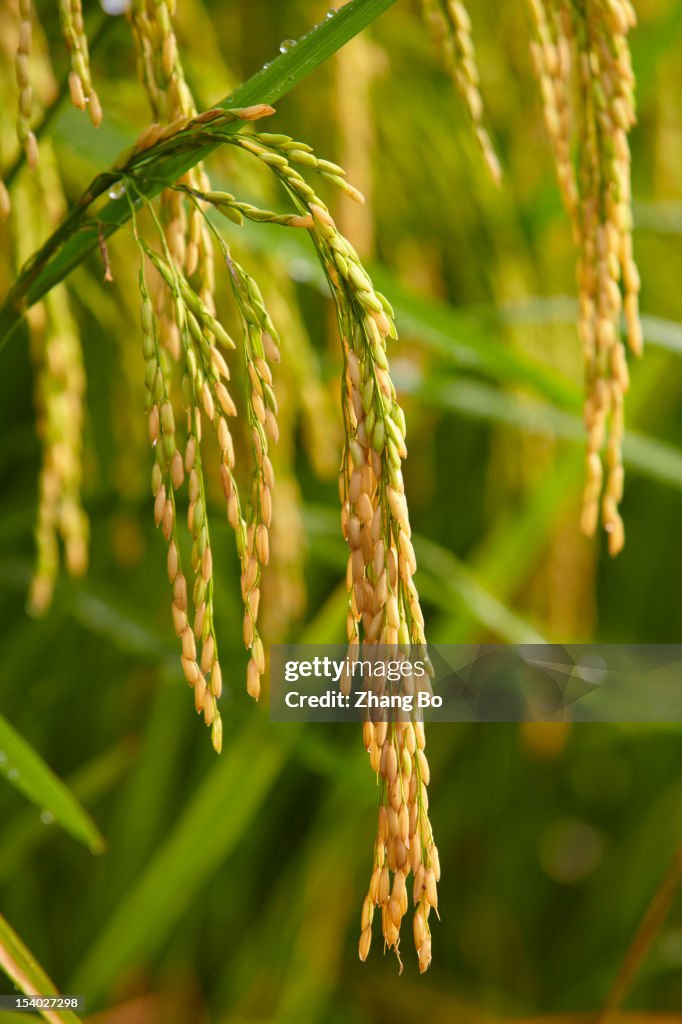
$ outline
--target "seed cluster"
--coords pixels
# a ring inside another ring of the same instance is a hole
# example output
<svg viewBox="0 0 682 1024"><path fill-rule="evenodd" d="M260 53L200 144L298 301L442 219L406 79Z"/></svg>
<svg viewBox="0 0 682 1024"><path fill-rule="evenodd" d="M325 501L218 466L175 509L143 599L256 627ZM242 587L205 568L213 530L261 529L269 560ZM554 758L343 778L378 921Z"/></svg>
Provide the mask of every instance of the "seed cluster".
<svg viewBox="0 0 682 1024"><path fill-rule="evenodd" d="M473 42L471 22L467 9L460 0L421 0L424 14L432 26L443 53L446 68L467 108L478 146L492 181L499 185L502 176L500 164L488 132L483 123L484 108L480 90L480 79Z"/></svg>
<svg viewBox="0 0 682 1024"><path fill-rule="evenodd" d="M51 601L59 566L59 540L63 543L67 571L74 576L82 575L88 566L88 521L81 503L82 463L82 433L86 382L79 334L71 311L66 288L60 284L49 292L42 304L32 307L27 317L35 379L36 426L41 448L38 510L35 526L36 560L29 593L29 610L36 615L45 613ZM40 165L15 188L15 216L22 229L17 234L17 258L26 259L42 236L44 217L51 223L58 223L64 215L65 207L53 152L46 143Z"/></svg>
<svg viewBox="0 0 682 1024"><path fill-rule="evenodd" d="M302 444L319 480L331 480L337 471L338 431L334 400L322 376L319 352L313 346L296 297L296 285L283 266L265 259L259 267L259 277L262 287L267 287L269 308L280 334L282 357L276 375L288 400L280 405L278 416L280 438L272 458L277 481L276 510L269 533L270 561L267 573L262 573L260 631L273 642L281 642L291 636L292 626L304 616L306 605L306 537L301 486L298 479L297 466Z"/></svg>
<svg viewBox="0 0 682 1024"><path fill-rule="evenodd" d="M175 3L164 0L133 0L129 13L131 26L136 45L138 65L138 76L145 86L153 109L155 119L159 122L170 122L181 113L188 113L194 110L193 98L185 80L173 26Z"/></svg>
<svg viewBox="0 0 682 1024"><path fill-rule="evenodd" d="M315 205L312 211L337 303L346 364L344 410L347 441L340 478L343 531L349 546L347 636L353 648L363 643L383 645L392 657L405 658L412 648L424 653L424 621L413 579L416 566L401 468L406 453L406 425L389 372L385 340L396 336L390 305L374 289L349 243L338 235L327 211ZM372 768L380 776L380 811L372 877L361 920L360 956L364 960L370 947L373 907L382 907L382 931L386 945L399 957L400 923L407 910L407 878L414 871L414 937L421 972L428 968L431 958L431 939L428 920L431 907L437 909L438 857L428 816L428 765L424 751L424 725L417 721L366 722L362 731ZM407 693L419 688L421 681L408 676L403 683Z"/></svg>
<svg viewBox="0 0 682 1024"><path fill-rule="evenodd" d="M32 0L17 0L14 4L7 5L17 20L17 43L14 58L15 76L18 93L17 106L17 138L29 168L34 169L38 163L39 151L36 133L32 127L35 112L34 91L31 74L31 66L39 60L41 76L36 76L37 81L51 80L53 76L48 57L40 54L33 56L33 23L36 17ZM88 108L92 122L97 127L102 121L102 111L100 103L91 81L87 38L84 27L81 0L59 0L59 13L62 30L70 52L72 70L69 77L69 88L73 103L81 110ZM11 203L7 185L0 179L0 222L6 220L10 213ZM9 26L3 25L3 43L6 32L9 39Z"/></svg>
<svg viewBox="0 0 682 1024"><path fill-rule="evenodd" d="M241 591L244 604L243 629L244 646L252 653L247 668L247 692L256 700L260 698L262 676L265 670L264 648L257 626L261 592L260 587L262 569L268 564L270 556L270 530L272 522L272 492L274 485L274 471L269 455L269 444L278 442L277 407L270 362L278 363L280 358L278 335L266 308L258 285L225 249L224 253L229 268L234 297L242 319L243 352L247 390L247 422L249 429L253 469L246 518L242 518L236 484L230 471L222 471L223 488L228 504L228 518L236 534L238 551L241 561Z"/></svg>
<svg viewBox="0 0 682 1024"><path fill-rule="evenodd" d="M212 560L201 453L202 414L212 424L220 452L222 485L242 567L241 586L245 608L243 626L244 643L251 654L247 671L247 691L257 700L265 664L263 645L256 627L260 598L260 571L269 559L268 531L271 522L274 475L268 452L268 439L277 440L276 409L271 374L264 351L267 343L276 354L276 334L255 282L236 264L218 233L213 232L225 256L231 284L242 320L248 388L247 411L255 467L247 519L243 516L234 472L235 448L227 420L238 412L225 383L231 374L215 341L230 349L235 345L215 318L215 270L212 231L205 217L205 203L217 200L201 164L190 170L178 187L162 191L161 206L166 264L150 251L146 251L162 277L156 303L160 343L183 368L183 398L189 427L184 467L189 477L189 505L188 524L193 540L195 635L203 638L201 665L183 648L183 668L209 725L213 721L214 746L221 722L214 703L223 685L213 621ZM146 88L157 123L137 142L137 153L185 129L195 119L196 109L182 69L173 26L174 4L161 0L134 0L129 15L137 50L139 76ZM211 672L212 698L205 697L204 674ZM216 110L213 121L232 119L230 114ZM254 117L271 110L262 106L247 114Z"/></svg>
<svg viewBox="0 0 682 1024"><path fill-rule="evenodd" d="M383 645L390 655L403 659L416 649L430 666L425 648L424 621L413 579L416 566L401 466L407 453L405 420L390 374L385 342L397 335L389 302L375 290L352 245L339 233L329 211L292 163L305 164L348 192L341 168L318 159L305 147L287 136L261 133L232 140L272 168L301 214L294 226L310 228L336 304L345 364L343 406L346 441L340 479L343 532L349 546L347 631L351 652L360 652L360 644ZM370 948L374 908L381 905L383 941L400 957L400 923L408 908L407 879L413 871L414 937L421 972L427 969L431 960L430 909L437 909L437 882L441 873L428 812L427 784L429 780L423 722L409 721L365 722L362 733L371 764L381 781L379 823L370 888L362 908L359 954L364 961ZM403 684L414 692L421 682L409 677Z"/></svg>
<svg viewBox="0 0 682 1024"><path fill-rule="evenodd" d="M66 290L59 285L46 296L44 331L32 332L32 352L37 372L36 384L37 430L43 449L42 465L40 474L38 514L35 530L37 556L29 597L29 606L34 614L42 614L50 604L58 569L58 536L64 541L66 568L72 576L80 576L86 571L88 560L88 521L81 504L83 404L85 381L80 340L69 306Z"/></svg>
<svg viewBox="0 0 682 1024"><path fill-rule="evenodd" d="M216 702L222 691L222 679L213 622L212 583L212 561L201 460L201 411L196 405L196 387L192 376L183 381L183 398L187 413L187 437L183 459L177 443L175 420L169 387L171 366L168 352L159 346L158 326L142 269L140 287L142 302L143 353L146 361L145 384L150 439L155 452L155 462L152 472L152 490L154 497L154 518L168 543L167 568L173 591L172 613L174 626L182 647L181 663L186 680L193 687L197 713L203 713L206 724L212 727L212 741L218 751L222 744L222 728ZM188 477L189 499L187 521L192 541L191 563L194 574L193 603L196 611L190 626L187 578L182 570L178 537L175 495L185 480L185 473ZM172 268L143 243L143 250L172 289L176 284ZM194 347L188 347L188 364L193 366ZM186 314L178 288L178 307ZM202 644L200 660L197 654L197 642Z"/></svg>
<svg viewBox="0 0 682 1024"><path fill-rule="evenodd" d="M223 688L213 613L213 564L202 454L202 422L210 421L220 454L220 476L230 525L234 531L241 568L241 588L244 604L243 639L250 656L247 671L247 691L258 700L265 666L264 646L257 627L262 570L269 561L274 473L268 447L278 440L277 407L270 364L279 361L278 336L257 284L233 258L223 238L205 217L204 205L224 202L224 193L200 193L184 184L177 186L177 195L200 213L223 254L241 325L246 417L253 470L249 498L244 511L235 474L235 445L227 420L237 415L237 407L227 387L231 374L221 349L234 349L236 344L175 263L161 224L148 203L163 248L160 255L134 230L142 255L156 269L171 305L181 348L182 381L181 394L187 422L187 438L183 460L178 450L171 394L174 358L159 342L159 322L142 276L144 350L150 437L157 456L152 476L156 521L169 542L168 572L174 590L173 619L182 643L182 665L186 679L194 689L196 706L212 729L213 743L219 750L223 734L216 702ZM174 493L187 475L189 498L187 523L192 540L193 595L193 629L189 627L187 583L181 569L176 524ZM128 196L136 190L133 178L127 179ZM198 659L196 644L203 645ZM135 224L134 202L130 200Z"/></svg>
<svg viewBox="0 0 682 1024"><path fill-rule="evenodd" d="M586 391L584 414L587 436L586 473L581 524L588 536L596 531L600 508L611 556L619 553L625 541L623 522L618 509L623 493L622 439L624 428L624 398L629 386L629 371L620 332L621 314L625 318L627 343L634 356L642 354L642 335L638 309L639 275L633 258L630 171L629 130L635 122L634 81L626 35L637 20L630 0L592 0L587 5L568 4L561 0L529 0L537 37L532 44L533 61L540 83L546 126L553 148L562 197L571 219L578 250L579 332L584 352ZM570 160L573 141L577 144L577 165ZM606 440L605 466L600 453Z"/></svg>
<svg viewBox="0 0 682 1024"><path fill-rule="evenodd" d="M59 0L59 8L62 31L70 53L71 69L69 77L69 87L72 103L78 109L83 111L87 109L93 125L97 128L102 120L102 109L99 98L92 84L87 36L85 32L81 0Z"/></svg>
<svg viewBox="0 0 682 1024"><path fill-rule="evenodd" d="M213 616L213 562L201 451L203 413L213 424L233 460L233 452L224 416L216 409L236 410L222 379L229 379L229 370L214 338L231 347L231 339L178 272L166 247L164 259L137 235L141 250L158 272L173 301L184 357L181 395L186 417L186 440L183 458L178 446L171 392L173 362L167 350L160 347L158 323L142 270L140 276L142 306L143 352L146 362L145 380L150 440L156 453L152 476L155 521L169 543L167 569L173 592L172 619L182 647L181 663L186 680L194 688L195 707L212 731L213 747L222 749L222 725L216 702L222 693L222 676ZM187 525L192 542L191 563L194 581L191 595L194 612L190 627L187 577L182 571L176 512L175 495L188 477ZM202 644L200 657L196 645Z"/></svg>
<svg viewBox="0 0 682 1024"><path fill-rule="evenodd" d="M27 164L34 169L38 160L38 147L36 137L31 128L31 120L33 108L33 92L29 72L29 64L32 42L32 0L20 0L19 7L20 20L19 29L19 37L15 61L16 79L19 92L17 127L17 134L20 145L24 148Z"/></svg>
<svg viewBox="0 0 682 1024"><path fill-rule="evenodd" d="M425 739L423 723L406 721L388 722L364 723L363 737L373 767L381 781L382 798L380 803L378 829L374 850L374 864L367 895L362 906L359 956L364 961L370 949L375 908L381 907L382 934L386 945L394 950L400 962L400 931L402 919L407 914L409 875L413 872L412 894L414 907L413 934L420 972L424 973L430 965L432 952L429 919L431 909L438 910L437 882L440 878L440 863L428 815L428 797L429 767L424 751Z"/></svg>

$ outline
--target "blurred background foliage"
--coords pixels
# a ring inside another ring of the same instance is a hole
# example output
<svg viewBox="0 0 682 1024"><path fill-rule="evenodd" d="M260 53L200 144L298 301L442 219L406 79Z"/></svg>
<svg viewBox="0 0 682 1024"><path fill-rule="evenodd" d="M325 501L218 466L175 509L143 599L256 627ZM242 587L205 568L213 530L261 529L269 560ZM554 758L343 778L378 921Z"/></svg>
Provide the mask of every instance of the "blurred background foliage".
<svg viewBox="0 0 682 1024"><path fill-rule="evenodd" d="M86 993L91 1020L107 1024L274 1021L485 1020L589 1011L599 1007L682 837L680 739L678 727L443 725L430 729L431 811L444 869L432 969L421 979L410 952L404 976L375 948L364 966L357 959L359 912L371 858L377 797L359 734L347 727L274 725L245 695L238 570L227 528L215 531L217 622L227 680L224 754L217 760L191 709L172 630L163 540L152 526L134 249L123 231L109 247L115 281L105 286L97 257L70 277L69 294L82 334L88 381L84 498L91 521L91 569L85 582L60 581L51 611L38 622L25 613L39 464L28 344L21 332L2 353L0 380L0 675L2 712L81 800L106 840L106 853L95 857L7 786L0 788L0 907L62 990ZM402 1L280 103L268 129L294 134L343 166L368 199L363 209L332 193L325 199L395 306L401 335L391 358L410 424L406 485L420 566L418 577L431 641L675 642L682 626L682 402L682 240L682 8L673 0L641 0L632 44L640 122L632 134L636 256L641 270L646 355L633 370L626 448L626 550L615 562L578 532L578 506L582 479L581 358L575 326L575 255L556 185L529 60L526 6L483 0L471 6L489 125L505 170L500 190L488 182L468 124L416 4ZM224 230L261 285L283 339L283 362L276 380L283 416L273 537L275 554L264 599L267 640L340 641L344 630L344 560L335 480L340 450L339 351L332 312L306 236L253 225ZM209 106L326 14L318 0L193 0L178 5L178 31L188 79L200 109ZM125 18L107 18L93 2L85 8L91 27L106 19L91 61L106 120L98 130L65 104L51 126L67 197L72 200L148 123ZM682 903L676 902L626 1000L649 1020L682 1007ZM270 182L244 156L217 156L211 164L213 181L248 199L278 203ZM67 69L55 4L36 4L59 80ZM9 237L3 228L2 276L11 279ZM223 520L214 472L215 522ZM231 317L223 281L222 311Z"/></svg>

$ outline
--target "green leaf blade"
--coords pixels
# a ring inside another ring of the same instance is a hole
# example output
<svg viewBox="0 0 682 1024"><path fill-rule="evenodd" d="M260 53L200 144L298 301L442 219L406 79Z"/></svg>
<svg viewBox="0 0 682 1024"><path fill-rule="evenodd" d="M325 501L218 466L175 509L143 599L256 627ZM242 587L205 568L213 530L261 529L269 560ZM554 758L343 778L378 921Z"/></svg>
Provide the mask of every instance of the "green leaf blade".
<svg viewBox="0 0 682 1024"><path fill-rule="evenodd" d="M239 733L197 791L174 830L161 847L93 944L72 983L75 990L82 989L95 996L101 996L120 972L152 955L172 931L192 901L245 833L262 807L283 763L286 751L284 745L269 741L260 723L256 723Z"/></svg>
<svg viewBox="0 0 682 1024"><path fill-rule="evenodd" d="M0 715L0 773L21 793L44 812L48 814L77 840L85 845L94 853L102 853L105 847L105 842L94 823L70 791L52 771L37 753L9 723L5 718Z"/></svg>
<svg viewBox="0 0 682 1024"><path fill-rule="evenodd" d="M0 968L20 991L29 996L57 996L61 994L32 954L4 917L0 914ZM40 1015L51 1024L79 1024L79 1019L72 1011L58 1010L43 1010Z"/></svg>

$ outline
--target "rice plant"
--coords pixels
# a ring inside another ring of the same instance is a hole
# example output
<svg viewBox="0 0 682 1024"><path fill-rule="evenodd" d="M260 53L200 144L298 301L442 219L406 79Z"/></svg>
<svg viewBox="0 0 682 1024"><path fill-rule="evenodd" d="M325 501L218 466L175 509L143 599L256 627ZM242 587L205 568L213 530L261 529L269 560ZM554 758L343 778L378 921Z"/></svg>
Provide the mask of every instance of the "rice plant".
<svg viewBox="0 0 682 1024"><path fill-rule="evenodd" d="M196 31L232 14L160 0L103 5L100 22L77 0L61 0L54 11L30 0L12 0L1 13L0 211L8 251L1 269L8 288L0 310L1 359L26 339L32 364L35 427L40 446L32 571L21 592L37 629L47 628L64 587L87 603L87 583L65 584L59 568L81 581L102 556L91 492L94 461L88 431L89 388L111 387L113 414L107 424L105 471L117 500L137 500L137 478L145 477L147 516L161 536L145 558L144 570L154 582L152 604L167 612L160 636L175 631L171 675L184 677L218 755L235 740L224 713L239 700L239 677L255 702L268 693L268 645L287 639L304 615L307 548L323 529L306 508L310 477L338 484L341 536L329 540L335 585L328 604L333 637L345 628L351 657L370 646L424 651L433 634L456 643L462 632L430 574L447 560L413 535L412 502L424 513L424 495L448 486L448 519L480 515L460 472L410 425L414 388L437 410L448 404L508 425L524 404L499 412L517 383L540 392L556 421L575 440L574 418L582 402L585 453L580 528L592 538L601 519L612 557L624 548L625 398L631 381L627 354L641 356L640 278L634 256L630 132L635 124L635 78L630 48L637 17L629 0L529 0L522 23L529 67L539 88L536 128L544 131L575 250L576 322L583 363L584 393L525 352L499 345L490 322L454 361L482 372L468 396L427 375L441 335L428 314L403 318L432 352L411 364L400 346L401 284L378 269L378 281L362 246L342 232L335 212L366 201L343 167L306 142L306 119L279 101L370 24L378 35L395 14L392 0L353 0L321 21L224 97L206 96ZM373 848L368 834L369 885L360 914L359 958L369 957L375 911L380 911L382 942L403 968L402 923L412 896L412 935L420 974L432 964L442 862L430 816L425 728L417 716L407 721L365 722L361 738L379 789L378 825ZM414 235L432 184L448 178L439 154L473 149L469 195L455 182L459 203L470 203L477 188L494 206L514 187L513 138L486 99L486 57L474 51L473 4L427 0L408 15L436 85L423 104L424 117L434 108L439 127L405 135L420 168L391 201ZM89 176L63 162L63 134L104 139L116 75L124 76L138 119L125 127L127 147ZM463 584L464 622L472 615L482 636L539 636L477 585L476 576ZM112 296L128 321L100 372L89 350L99 306ZM437 275L424 248L415 261L409 242L396 228L395 249L417 291ZM377 140L388 137L401 112L379 105ZM650 443L662 477L679 484L679 470L649 438ZM438 210L430 212L446 234L459 230L459 209ZM324 317L335 324L335 349L317 344ZM465 256L475 275L487 272L486 254L474 249ZM119 541L123 559L134 559L138 526ZM84 814L77 803L57 812L73 825ZM6 972L27 994L35 984L19 970ZM366 209L385 201L375 181ZM108 32L118 41L99 67ZM435 576L451 587L455 573L441 567ZM486 398L486 373L501 389ZM313 297L300 298L300 281L311 284ZM520 551L533 530L509 543ZM458 910L440 897L445 919ZM331 305L310 313L324 292Z"/></svg>

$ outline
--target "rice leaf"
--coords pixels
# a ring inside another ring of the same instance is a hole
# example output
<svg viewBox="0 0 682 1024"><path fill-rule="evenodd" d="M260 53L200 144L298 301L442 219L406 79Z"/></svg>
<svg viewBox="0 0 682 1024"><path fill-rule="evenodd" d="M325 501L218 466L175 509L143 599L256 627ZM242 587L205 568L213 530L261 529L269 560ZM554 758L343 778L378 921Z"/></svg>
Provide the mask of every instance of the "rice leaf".
<svg viewBox="0 0 682 1024"><path fill-rule="evenodd" d="M0 714L0 773L28 799L41 809L42 813L59 824L76 839L84 844L94 853L101 853L105 846L104 840L94 823L71 792L51 770L37 753Z"/></svg>
<svg viewBox="0 0 682 1024"><path fill-rule="evenodd" d="M49 996L61 994L31 953L3 916L0 914L0 968L17 988L26 995ZM52 1024L78 1024L79 1018L72 1011L58 1010L42 1010L41 1017Z"/></svg>

